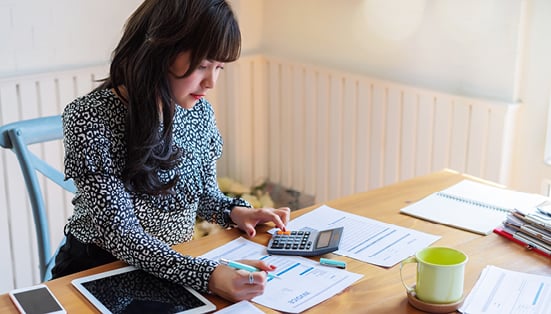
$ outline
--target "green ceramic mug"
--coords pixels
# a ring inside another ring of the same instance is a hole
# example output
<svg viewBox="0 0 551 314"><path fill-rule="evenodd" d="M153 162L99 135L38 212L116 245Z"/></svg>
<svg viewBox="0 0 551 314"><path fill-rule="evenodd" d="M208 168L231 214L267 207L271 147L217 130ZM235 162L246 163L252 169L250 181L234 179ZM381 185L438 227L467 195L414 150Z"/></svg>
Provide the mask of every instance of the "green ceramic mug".
<svg viewBox="0 0 551 314"><path fill-rule="evenodd" d="M400 269L401 280L408 293L415 293L416 297L420 300L427 303L441 304L452 303L460 300L463 294L464 278L464 272L468 257L463 253L455 249L443 247L427 247L401 262ZM402 270L404 265L410 263L417 263L416 286L408 286L403 279Z"/></svg>

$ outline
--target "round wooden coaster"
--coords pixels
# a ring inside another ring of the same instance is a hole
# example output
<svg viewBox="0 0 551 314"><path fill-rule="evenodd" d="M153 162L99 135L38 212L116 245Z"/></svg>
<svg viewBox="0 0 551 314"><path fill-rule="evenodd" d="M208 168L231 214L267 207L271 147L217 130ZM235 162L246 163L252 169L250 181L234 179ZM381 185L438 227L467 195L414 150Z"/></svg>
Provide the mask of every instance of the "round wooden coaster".
<svg viewBox="0 0 551 314"><path fill-rule="evenodd" d="M458 301L453 303L439 304L427 303L418 299L415 294L415 292L410 292L412 293L407 293L408 298L408 302L414 307L422 311L430 313L448 313L455 312L461 305L463 301L463 297Z"/></svg>

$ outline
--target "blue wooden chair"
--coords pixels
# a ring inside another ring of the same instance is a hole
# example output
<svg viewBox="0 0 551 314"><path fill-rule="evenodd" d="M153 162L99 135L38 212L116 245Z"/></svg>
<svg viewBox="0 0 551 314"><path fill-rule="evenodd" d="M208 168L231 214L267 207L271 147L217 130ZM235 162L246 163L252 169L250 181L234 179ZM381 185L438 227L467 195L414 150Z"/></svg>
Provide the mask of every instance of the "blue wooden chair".
<svg viewBox="0 0 551 314"><path fill-rule="evenodd" d="M63 173L46 162L29 150L29 145L62 139L63 135L61 115L32 119L11 123L0 127L0 146L4 148L11 149L17 157L23 176L30 201L35 226L38 249L40 275L43 281L51 279L51 269L54 264L54 257L51 253L51 247L49 235L49 227L46 212L45 203L39 179L38 181L37 171L64 189L75 194L76 189L72 181L65 181Z"/></svg>

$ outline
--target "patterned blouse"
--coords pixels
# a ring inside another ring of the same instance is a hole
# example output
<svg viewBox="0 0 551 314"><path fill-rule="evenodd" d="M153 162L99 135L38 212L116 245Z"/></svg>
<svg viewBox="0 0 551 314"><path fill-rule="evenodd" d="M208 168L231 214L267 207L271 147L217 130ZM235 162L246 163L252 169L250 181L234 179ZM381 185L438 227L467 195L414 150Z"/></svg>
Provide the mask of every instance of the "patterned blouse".
<svg viewBox="0 0 551 314"><path fill-rule="evenodd" d="M162 278L191 287L202 292L208 291L208 280L218 262L203 258L187 256L174 251L171 246L192 239L196 215L211 222L227 227L231 222L224 211L234 206L250 206L246 201L225 196L219 189L216 180L216 161L222 154L222 139L217 128L212 107L206 100L202 99L189 111L176 105L173 130L174 142L183 152L177 166L172 169L159 171L159 176L163 182L167 182L177 174L181 176L172 195L152 195L130 192L125 187L121 179L126 159L125 126L126 106L107 88L76 99L65 108L63 115L66 178L73 178L78 190L73 200L74 211L65 229L83 243L93 243L110 252L117 258Z"/></svg>

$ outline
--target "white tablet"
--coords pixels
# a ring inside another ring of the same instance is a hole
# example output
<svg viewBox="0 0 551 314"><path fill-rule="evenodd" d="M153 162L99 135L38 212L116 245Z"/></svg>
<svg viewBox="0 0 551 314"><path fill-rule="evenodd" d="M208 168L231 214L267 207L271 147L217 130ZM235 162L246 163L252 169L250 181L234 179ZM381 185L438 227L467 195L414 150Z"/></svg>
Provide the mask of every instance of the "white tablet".
<svg viewBox="0 0 551 314"><path fill-rule="evenodd" d="M144 271L131 266L84 277L75 279L71 282L101 313L179 313L192 314L205 313L216 310L216 306L195 290L156 277Z"/></svg>

